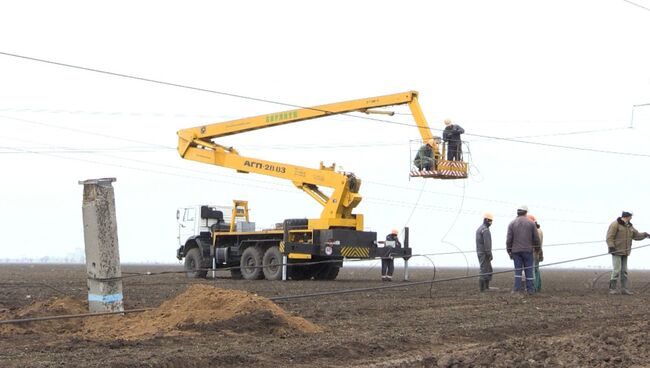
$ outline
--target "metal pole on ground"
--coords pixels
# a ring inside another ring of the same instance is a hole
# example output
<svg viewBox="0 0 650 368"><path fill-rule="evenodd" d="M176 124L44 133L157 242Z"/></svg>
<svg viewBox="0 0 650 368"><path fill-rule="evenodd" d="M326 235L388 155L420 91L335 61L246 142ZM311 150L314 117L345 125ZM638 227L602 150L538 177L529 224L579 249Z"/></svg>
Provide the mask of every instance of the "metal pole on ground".
<svg viewBox="0 0 650 368"><path fill-rule="evenodd" d="M117 230L114 191L111 183L117 180L113 178L103 178L78 181L84 186L82 211L83 219L88 291L89 312L116 312L124 310L122 288L121 271Z"/></svg>
<svg viewBox="0 0 650 368"><path fill-rule="evenodd" d="M287 279L287 264L288 260L287 255L283 255L282 260L282 281L286 281Z"/></svg>
<svg viewBox="0 0 650 368"><path fill-rule="evenodd" d="M410 242L409 244L410 234L410 228L405 226L404 231L404 247L405 249L410 248ZM404 281L409 281L409 276L408 263L410 256L404 258Z"/></svg>
<svg viewBox="0 0 650 368"><path fill-rule="evenodd" d="M408 259L404 259L404 281L409 281L409 274L408 263Z"/></svg>

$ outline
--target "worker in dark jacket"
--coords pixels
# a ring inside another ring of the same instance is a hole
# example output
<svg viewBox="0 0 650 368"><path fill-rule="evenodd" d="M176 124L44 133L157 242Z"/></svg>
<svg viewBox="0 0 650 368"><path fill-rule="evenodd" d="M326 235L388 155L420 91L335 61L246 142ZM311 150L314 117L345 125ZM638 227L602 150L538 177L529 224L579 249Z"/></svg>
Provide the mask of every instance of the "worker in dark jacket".
<svg viewBox="0 0 650 368"><path fill-rule="evenodd" d="M389 248L382 258L382 281L392 281L392 277L394 270L394 261L391 250L394 248L401 248L401 244L398 238L398 233L399 233L397 229L393 229L390 234L386 235L385 248Z"/></svg>
<svg viewBox="0 0 650 368"><path fill-rule="evenodd" d="M634 294L628 288L628 283L627 260L631 252L632 240L642 240L650 236L647 232L638 232L631 223L632 212L623 211L621 216L611 223L608 229L606 239L609 253L612 254L613 270L610 278L609 291L610 294L618 294L617 286L617 282L620 277L621 283L621 293L625 295L630 295Z"/></svg>
<svg viewBox="0 0 650 368"><path fill-rule="evenodd" d="M483 217L483 222L476 232L476 249L480 268L479 285L480 293L489 289L489 284L491 280L493 271L491 263L493 258L492 251L492 245L491 234L489 228L491 226L493 219L493 215L490 213L485 213Z"/></svg>
<svg viewBox="0 0 650 368"><path fill-rule="evenodd" d="M461 141L460 135L466 132L463 128L456 124L452 124L451 120L447 119L444 122L446 127L443 131L443 139L447 144L447 160L452 161L456 160L457 161L462 160Z"/></svg>
<svg viewBox="0 0 650 368"><path fill-rule="evenodd" d="M426 143L420 147L418 151L414 160L415 166L421 171L431 171L435 169L435 161L437 149L437 145L434 139L429 139Z"/></svg>
<svg viewBox="0 0 650 368"><path fill-rule="evenodd" d="M533 294L535 291L533 283L534 280L533 271L534 264L533 251L539 247L540 241L536 226L527 217L528 207L524 205L517 208L517 218L510 223L508 227L506 243L508 255L514 261L515 271L515 276L513 292L523 291L522 286L522 270L525 271L525 288L529 294Z"/></svg>
<svg viewBox="0 0 650 368"><path fill-rule="evenodd" d="M543 232L541 228L534 215L528 213L527 218L534 223L535 223L540 240L540 244L538 248L534 249L533 254L534 262L534 266L533 273L535 278L534 283L535 291L540 293L542 285L541 276L539 269L539 264L544 260L542 247L543 245Z"/></svg>

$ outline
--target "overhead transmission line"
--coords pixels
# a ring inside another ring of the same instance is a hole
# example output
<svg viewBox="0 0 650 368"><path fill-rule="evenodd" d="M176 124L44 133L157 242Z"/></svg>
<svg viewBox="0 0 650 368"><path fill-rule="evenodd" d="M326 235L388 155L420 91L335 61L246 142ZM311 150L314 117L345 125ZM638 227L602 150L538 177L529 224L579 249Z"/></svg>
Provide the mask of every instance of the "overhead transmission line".
<svg viewBox="0 0 650 368"><path fill-rule="evenodd" d="M142 172L149 172L157 174L173 176L188 179L187 175L152 169L146 169L139 167L111 162L111 163L83 158L63 156L59 154L54 154L47 152L25 148L13 148L16 150L23 153L35 154L59 158L122 168ZM414 204L404 201L391 200L385 198L365 197L369 203L374 203L396 207L409 207L416 208L427 211L446 212L457 212L458 209L448 207L429 205L425 205L418 203L421 195L425 192L444 195L465 197L463 196L431 191L426 191L423 186L417 200ZM265 186L250 184L245 184L245 186L256 188L260 188L272 191L295 194L299 193L289 189L292 188L285 184L266 181L257 179L245 178L229 175L220 175L222 177L264 184ZM213 176L215 174L200 170L188 168L183 168L172 165L117 156L104 153L96 153L96 155L128 162L179 170ZM557 221L584 224L603 224L599 222L582 221L563 219L546 218L546 221ZM192 177L192 179L221 183L238 184L227 181L201 177ZM37 142L21 139L4 137L0 136L1 138L19 141L33 144ZM462 214L477 214L481 211L473 210L467 210L461 209ZM381 184L391 187L399 188L405 190L416 190L411 188L385 184ZM51 145L51 147L62 149L69 149L69 147ZM477 197L467 197L469 199L482 199ZM269 184L279 188L268 188ZM571 212L570 210L565 210L559 209L560 211ZM509 204L509 202L497 201ZM557 210L555 207L550 209Z"/></svg>
<svg viewBox="0 0 650 368"><path fill-rule="evenodd" d="M143 172L147 172L193 180L197 180L243 186L272 191L299 194L286 185L281 183L275 183L262 180L243 178L232 176L226 176L223 180L201 177L190 177L181 174L153 169L115 163L111 163L77 157L71 157L31 150L17 148L25 153L29 153L76 161L115 167ZM448 207L428 205L424 205L417 202L413 203L402 201L390 200L385 198L365 197L367 202L396 207L401 207L416 208L427 211L444 212L457 212L458 209ZM99 156L128 161L134 163L142 163L146 165L159 166L167 168L192 172L197 172L201 174L210 175L212 174L198 170L186 168L182 168L166 164L161 164L147 161L131 159L105 154L98 154ZM599 222L581 221L566 219L562 219L546 218L545 221L557 221L580 224L604 224ZM262 183L263 185L249 184L244 184L226 181L227 178ZM474 210L464 210L460 208L463 215L480 213L480 211ZM0 136L2 138L22 141L26 141L20 139L12 138L8 138ZM269 188L268 185L273 185L280 188Z"/></svg>
<svg viewBox="0 0 650 368"><path fill-rule="evenodd" d="M637 3L633 2L629 0L622 0L630 4L643 9L649 11L650 11L650 8L648 8Z"/></svg>
<svg viewBox="0 0 650 368"><path fill-rule="evenodd" d="M81 66L33 57L0 51L1 55L37 62L92 72L107 75L142 81L157 84L192 90L260 102L302 109L314 110L328 114L333 113L329 111L266 99L204 88L196 87L178 83L174 83L131 75ZM606 154L611 154L640 157L650 157L650 154L614 151L570 146L529 141L519 139L469 133L465 133L466 136L470 136L511 142L556 148ZM407 123L366 116L361 116L345 114L340 115L354 116L362 119L397 125L413 127L419 127L415 124ZM442 131L442 129L430 128L431 130Z"/></svg>

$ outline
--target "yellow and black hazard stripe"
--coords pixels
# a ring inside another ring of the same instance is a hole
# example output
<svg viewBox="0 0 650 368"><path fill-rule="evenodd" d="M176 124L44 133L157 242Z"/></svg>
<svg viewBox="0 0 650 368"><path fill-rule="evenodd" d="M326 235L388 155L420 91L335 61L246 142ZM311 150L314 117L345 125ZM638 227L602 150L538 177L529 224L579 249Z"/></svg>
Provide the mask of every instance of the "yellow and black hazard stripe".
<svg viewBox="0 0 650 368"><path fill-rule="evenodd" d="M369 258L370 250L369 248L365 247L345 247L345 246L341 248L340 252L342 256L350 258L352 257L363 258Z"/></svg>

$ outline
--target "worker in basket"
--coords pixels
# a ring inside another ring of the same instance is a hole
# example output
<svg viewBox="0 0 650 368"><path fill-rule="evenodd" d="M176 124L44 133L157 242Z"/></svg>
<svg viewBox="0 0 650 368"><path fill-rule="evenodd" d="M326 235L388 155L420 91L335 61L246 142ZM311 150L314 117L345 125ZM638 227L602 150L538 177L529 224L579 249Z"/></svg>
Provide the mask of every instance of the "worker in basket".
<svg viewBox="0 0 650 368"><path fill-rule="evenodd" d="M414 164L418 169L420 171L431 171L435 170L436 164L436 160L438 149L436 141L433 139L429 139L425 144L420 147L418 151L414 160Z"/></svg>

